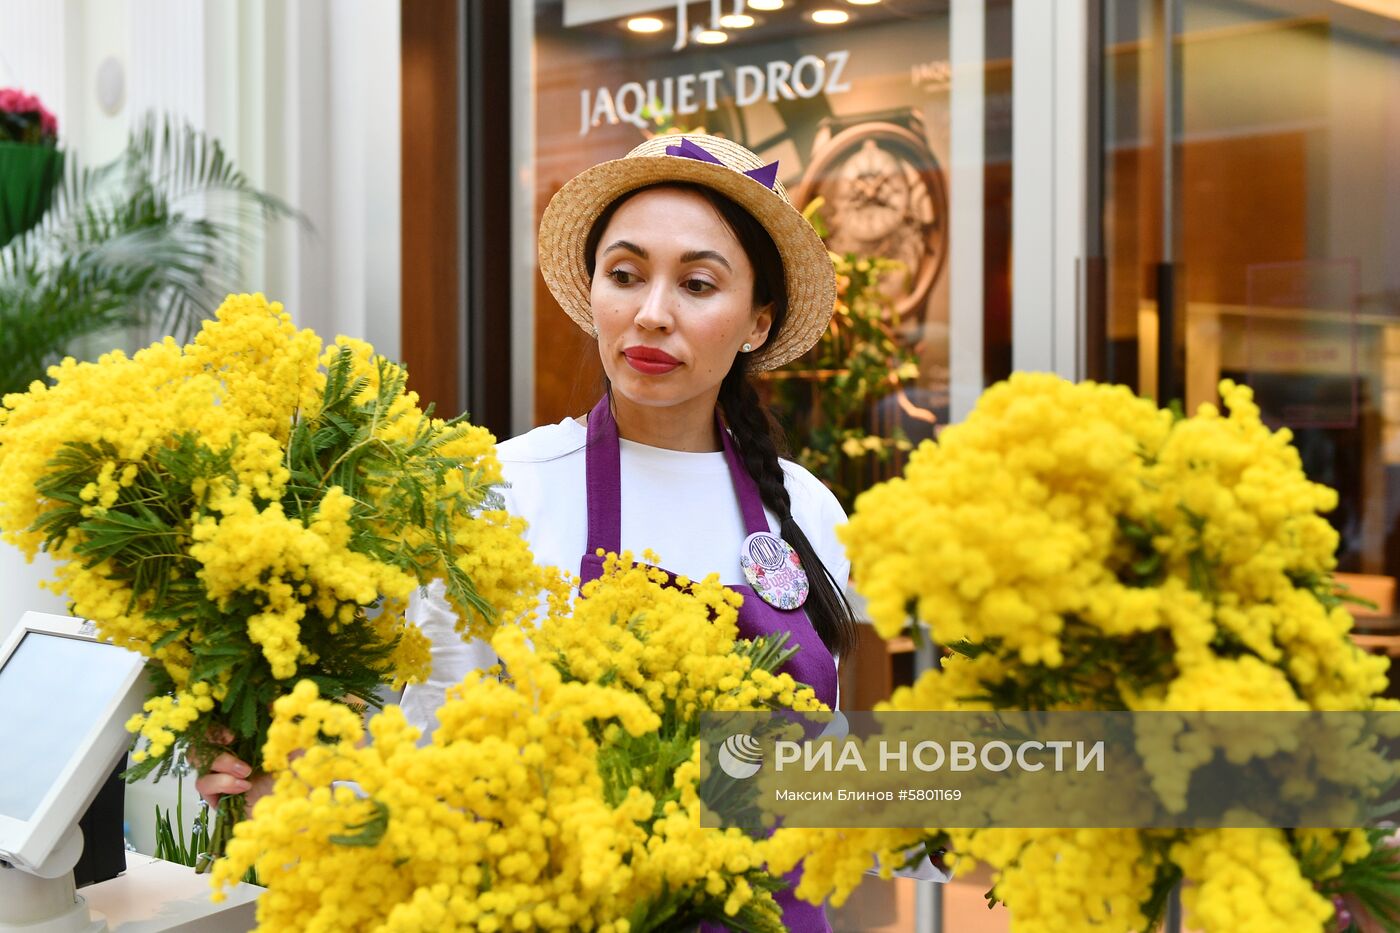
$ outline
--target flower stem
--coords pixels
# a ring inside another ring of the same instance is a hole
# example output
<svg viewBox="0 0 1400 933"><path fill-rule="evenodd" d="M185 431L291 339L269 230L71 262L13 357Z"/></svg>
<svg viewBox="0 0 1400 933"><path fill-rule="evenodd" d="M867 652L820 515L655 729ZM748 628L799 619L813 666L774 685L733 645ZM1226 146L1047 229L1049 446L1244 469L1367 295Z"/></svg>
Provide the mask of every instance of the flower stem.
<svg viewBox="0 0 1400 933"><path fill-rule="evenodd" d="M198 856L195 866L196 872L202 874L209 872L217 859L222 858L226 851L228 842L232 839L234 827L246 817L246 799L243 794L224 796L220 799L212 832L210 833L208 848Z"/></svg>

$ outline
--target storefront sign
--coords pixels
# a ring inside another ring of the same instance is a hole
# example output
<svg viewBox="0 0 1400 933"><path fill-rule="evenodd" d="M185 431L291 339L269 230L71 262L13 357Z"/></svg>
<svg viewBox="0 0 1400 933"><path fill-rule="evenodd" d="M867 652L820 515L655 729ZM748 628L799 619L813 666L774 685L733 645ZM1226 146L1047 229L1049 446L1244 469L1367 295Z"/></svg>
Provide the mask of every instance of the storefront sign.
<svg viewBox="0 0 1400 933"><path fill-rule="evenodd" d="M949 369L948 278L943 273L949 238L947 181L943 167L949 150L950 18L947 0L904 0L847 7L839 0L826 5L846 12L848 20L835 28L812 16L819 4L803 0L757 4L742 0L518 0L534 10L530 112L533 117L533 223L559 188L580 171L625 154L643 140L665 133L705 132L745 145L765 164L779 163L778 178L799 210L815 206L828 248L851 263L882 259L892 264L851 279L850 293L876 321L897 321L898 341L918 348L920 380L903 407L886 398L870 414L888 432L897 427L915 442L937 425L911 411L946 419ZM535 421L556 421L597 396L590 387L602 374L595 360L578 365L583 344L555 325L561 312L538 281L536 289ZM987 135L989 181L1009 226L1009 119L1003 119L1001 132ZM997 67L984 76L987 122L1009 116L1011 69Z"/></svg>
<svg viewBox="0 0 1400 933"><path fill-rule="evenodd" d="M613 89L604 86L580 91L580 137L603 124L627 123L648 130L655 119L717 109L721 83L731 91L736 106L745 107L764 99L769 102L803 99L848 92L852 85L842 78L850 55L849 50L835 50L821 57L807 53L793 61L773 60L763 66L747 64L737 66L728 73L722 69L628 82Z"/></svg>

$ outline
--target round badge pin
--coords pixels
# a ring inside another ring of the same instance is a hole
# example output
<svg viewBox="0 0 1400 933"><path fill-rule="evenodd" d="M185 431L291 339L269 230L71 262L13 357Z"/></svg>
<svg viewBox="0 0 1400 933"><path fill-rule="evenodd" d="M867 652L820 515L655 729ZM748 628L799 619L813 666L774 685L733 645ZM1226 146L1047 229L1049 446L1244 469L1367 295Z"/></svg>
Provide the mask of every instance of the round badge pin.
<svg viewBox="0 0 1400 933"><path fill-rule="evenodd" d="M797 609L804 604L809 592L809 582L798 555L790 545L780 537L767 532L756 532L746 538L741 549L740 561L746 580L758 596L770 605L783 610Z"/></svg>

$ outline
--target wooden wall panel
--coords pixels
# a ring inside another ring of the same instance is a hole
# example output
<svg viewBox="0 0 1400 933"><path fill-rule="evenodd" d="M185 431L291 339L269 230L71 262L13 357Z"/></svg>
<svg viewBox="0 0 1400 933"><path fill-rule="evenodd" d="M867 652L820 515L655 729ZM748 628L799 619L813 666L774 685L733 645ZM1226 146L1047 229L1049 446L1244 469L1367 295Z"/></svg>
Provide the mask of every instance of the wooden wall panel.
<svg viewBox="0 0 1400 933"><path fill-rule="evenodd" d="M459 214L459 33L458 0L413 0L402 4L402 286L401 347L410 375L409 386L418 392L423 403L434 402L441 416L457 415L465 403L461 393L464 338L461 322Z"/></svg>
<svg viewBox="0 0 1400 933"><path fill-rule="evenodd" d="M1186 297L1189 302L1245 304L1250 266L1308 259L1308 133L1287 131L1189 140L1180 145L1181 179L1180 253L1186 269Z"/></svg>

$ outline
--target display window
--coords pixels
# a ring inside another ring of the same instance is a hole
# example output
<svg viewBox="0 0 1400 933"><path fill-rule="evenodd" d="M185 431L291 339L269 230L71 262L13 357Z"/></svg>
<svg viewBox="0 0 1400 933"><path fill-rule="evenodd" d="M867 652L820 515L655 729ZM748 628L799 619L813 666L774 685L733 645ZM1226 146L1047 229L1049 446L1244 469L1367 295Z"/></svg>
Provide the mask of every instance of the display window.
<svg viewBox="0 0 1400 933"><path fill-rule="evenodd" d="M536 224L551 196L576 173L600 161L620 157L646 138L668 132L698 131L725 136L778 163L777 176L798 208L808 212L835 257L843 294L837 329L816 351L764 381L771 401L793 426L793 450L849 500L859 487L898 468L909 446L949 422L952 349L950 344L951 202L952 11L946 2L915 0L898 4L762 0L686 3L627 0L544 0L533 5L528 107L515 112L533 114L527 165L533 203L528 222L519 211L516 222ZM979 186L970 192L989 245L963 274L988 280L983 308L972 309L994 370L1009 365L1010 159L1010 4L977 4L976 67L957 79L976 86ZM537 275L529 303L517 301L516 314L527 316L532 344L532 421L546 424L588 409L602 388L601 372L591 340L566 320ZM985 366L977 359L975 389L981 389Z"/></svg>
<svg viewBox="0 0 1400 933"><path fill-rule="evenodd" d="M1352 582L1382 597L1372 612L1392 616L1394 577L1400 573L1400 263L1400 193L1394 167L1400 164L1400 113L1394 104L1400 84L1400 10L1390 3L1191 1L1172 3L1120 0L1104 5L1104 239L1107 256L1106 333L1098 375L1163 399L1181 398L1188 410L1216 399L1218 382L1227 378L1250 385L1269 425L1289 429L1309 477L1338 490L1340 502L1330 517L1340 536L1339 568L1367 578Z"/></svg>

